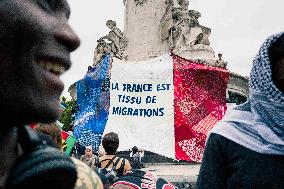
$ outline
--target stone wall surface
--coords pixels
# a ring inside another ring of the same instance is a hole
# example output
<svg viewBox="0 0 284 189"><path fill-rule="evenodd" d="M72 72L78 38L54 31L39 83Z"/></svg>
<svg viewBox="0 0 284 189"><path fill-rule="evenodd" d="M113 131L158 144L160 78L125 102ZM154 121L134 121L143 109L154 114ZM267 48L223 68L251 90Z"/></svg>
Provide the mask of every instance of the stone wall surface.
<svg viewBox="0 0 284 189"><path fill-rule="evenodd" d="M249 81L248 77L245 77L235 73L231 72L230 73L230 77L228 86L228 90L234 93L236 93L242 96L243 96L247 97L249 94L249 88L248 81Z"/></svg>

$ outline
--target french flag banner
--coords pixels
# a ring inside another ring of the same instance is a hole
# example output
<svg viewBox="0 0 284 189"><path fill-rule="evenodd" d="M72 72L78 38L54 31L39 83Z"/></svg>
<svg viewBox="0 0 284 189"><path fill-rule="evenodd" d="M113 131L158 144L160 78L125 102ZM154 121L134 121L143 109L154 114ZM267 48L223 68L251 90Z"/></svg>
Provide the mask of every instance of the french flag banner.
<svg viewBox="0 0 284 189"><path fill-rule="evenodd" d="M201 161L205 145L207 134L219 120L223 119L226 109L226 92L229 76L228 70L221 68L213 67L202 64L198 64L192 61L186 60L173 54L174 70L174 89L175 109L174 113L175 121L175 159L199 162Z"/></svg>
<svg viewBox="0 0 284 189"><path fill-rule="evenodd" d="M123 61L115 59L112 63L107 56L94 70L89 73L90 79L99 85L88 86L88 82L82 82L88 87L77 86L77 100L79 107L79 112L77 115L74 134L78 141L85 145L93 145L94 148L98 148L101 138L104 133L113 132L118 133L120 140L119 151L127 150L135 146L171 158L197 162L201 161L206 139L206 135L211 128L222 118L226 110L226 92L229 75L228 71L224 69L212 67L186 60L175 55L165 54L159 57L144 61L137 62ZM83 95L87 91L97 92L95 94ZM100 73L109 73L100 78L94 74L98 75ZM107 88L102 81L110 81ZM91 106L85 103L89 101L93 102ZM103 97L103 101L99 99Z"/></svg>

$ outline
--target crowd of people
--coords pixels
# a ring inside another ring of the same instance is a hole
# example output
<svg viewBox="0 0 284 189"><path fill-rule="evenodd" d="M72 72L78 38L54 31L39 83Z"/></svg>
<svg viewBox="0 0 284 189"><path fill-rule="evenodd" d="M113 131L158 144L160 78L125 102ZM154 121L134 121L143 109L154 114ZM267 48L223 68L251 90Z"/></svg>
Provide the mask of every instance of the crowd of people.
<svg viewBox="0 0 284 189"><path fill-rule="evenodd" d="M62 153L58 128L50 123L58 119L60 112L60 97L64 86L59 77L71 67L70 53L79 47L80 41L69 25L70 8L65 0L44 1L16 0L1 0L0 5L1 20L0 25L0 104L1 112L0 143L0 189L14 189L27 188L31 189L46 188L76 189L127 188L138 188L143 185L147 188L176 188L172 184L149 173L132 168L140 165L136 161L140 159L137 148L132 149L132 167L129 161L116 155L119 144L119 139L117 133L108 133L103 137L102 144L105 151L96 157L92 154L92 147L87 147L81 161L73 157L68 157ZM230 188L256 189L261 188L284 189L284 34L280 33L266 39L254 61L250 77L250 93L248 101L236 107L213 129L208 138L196 188L201 189L221 189ZM32 123L49 123L38 125L33 131L27 124Z"/></svg>

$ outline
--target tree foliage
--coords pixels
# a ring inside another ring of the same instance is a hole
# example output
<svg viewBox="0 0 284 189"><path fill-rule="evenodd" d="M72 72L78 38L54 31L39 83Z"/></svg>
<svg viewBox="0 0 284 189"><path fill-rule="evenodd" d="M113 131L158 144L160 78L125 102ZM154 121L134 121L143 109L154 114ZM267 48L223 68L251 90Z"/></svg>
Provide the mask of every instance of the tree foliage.
<svg viewBox="0 0 284 189"><path fill-rule="evenodd" d="M66 101L65 103L67 107L66 108L62 113L61 116L60 121L63 125L62 130L67 131L72 130L72 129L74 122L74 114L76 113L77 109L77 105L76 100L68 100L70 101Z"/></svg>

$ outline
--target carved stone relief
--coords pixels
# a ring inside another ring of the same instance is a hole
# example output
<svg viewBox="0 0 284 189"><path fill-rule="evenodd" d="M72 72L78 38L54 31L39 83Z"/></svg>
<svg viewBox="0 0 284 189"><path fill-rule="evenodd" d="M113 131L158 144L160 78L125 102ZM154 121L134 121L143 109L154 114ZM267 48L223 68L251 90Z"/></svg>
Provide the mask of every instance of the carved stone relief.
<svg viewBox="0 0 284 189"><path fill-rule="evenodd" d="M195 45L201 45L210 46L209 37L211 33L211 29L207 27L200 25L198 20L201 16L200 12L193 10L188 10L189 0L176 0L179 6L177 7L174 6L175 3L174 0L166 0L167 8L165 13L161 20L161 37L162 41L168 40L170 49L177 51L186 47L190 48Z"/></svg>

